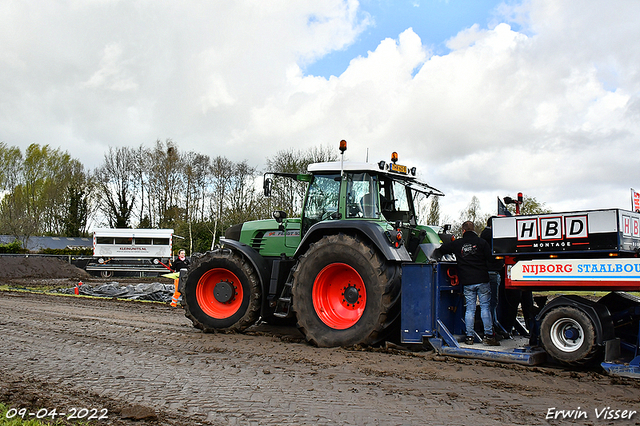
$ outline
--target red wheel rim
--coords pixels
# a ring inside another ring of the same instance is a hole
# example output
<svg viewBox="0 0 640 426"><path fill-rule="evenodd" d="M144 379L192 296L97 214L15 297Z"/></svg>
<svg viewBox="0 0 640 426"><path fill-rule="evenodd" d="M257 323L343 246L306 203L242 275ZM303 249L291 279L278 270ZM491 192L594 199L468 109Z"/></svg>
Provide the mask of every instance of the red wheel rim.
<svg viewBox="0 0 640 426"><path fill-rule="evenodd" d="M323 323L332 328L341 330L349 328L358 322L364 311L366 304L366 291L364 283L359 273L349 265L342 263L333 263L322 269L315 280L312 293L312 298L315 311Z"/></svg>
<svg viewBox="0 0 640 426"><path fill-rule="evenodd" d="M205 314L211 317L219 319L224 319L230 317L238 311L242 303L243 295L243 291L241 283L237 276L228 270L221 268L216 268L208 271L202 275L198 282L196 289L196 299L199 306ZM235 295L228 301L223 303L216 299L214 293L217 283L228 282L235 290Z"/></svg>

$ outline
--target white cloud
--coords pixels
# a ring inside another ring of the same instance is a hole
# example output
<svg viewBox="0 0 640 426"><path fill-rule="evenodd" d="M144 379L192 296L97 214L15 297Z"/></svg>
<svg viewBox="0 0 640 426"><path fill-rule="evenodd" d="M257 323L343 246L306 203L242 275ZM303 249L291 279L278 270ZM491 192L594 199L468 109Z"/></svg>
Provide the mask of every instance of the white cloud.
<svg viewBox="0 0 640 426"><path fill-rule="evenodd" d="M103 57L100 62L99 69L82 85L92 89L103 87L111 90L122 91L134 90L138 88L138 84L130 77L128 77L121 58L123 53L121 47L117 44L111 44L105 47Z"/></svg>
<svg viewBox="0 0 640 426"><path fill-rule="evenodd" d="M632 153L640 134L638 123L638 73L630 66L632 58L638 59L638 47L627 49L628 43L616 43L624 39L637 39L640 27L619 23L635 15L629 10L616 10L605 2L590 2L589 13L581 13L582 6L556 7L554 2L537 1L527 5L530 15L519 20L532 23L524 32L516 32L505 23L481 31L477 26L464 30L447 43L452 53L427 58L419 39L411 30L405 31L396 42L385 40L365 58L355 58L345 73L337 78L321 81L314 77L299 78L295 83L305 88L298 123L305 123L294 132L329 133L336 141L343 135L361 145L373 148L378 156L386 159L387 151L398 150L407 162L420 162L432 184L460 194L449 212L460 210L474 195L482 195L483 206L488 212L495 209L495 197L523 191L558 209L617 207L628 208L628 186L640 186L640 173ZM278 123L285 123L295 111L284 112L298 93L294 85L282 100L281 108L275 102L262 108L259 124L261 128L280 112ZM611 90L602 78L603 63L617 76L617 86ZM608 30L598 29L599 38L594 48L583 40L596 42L592 30L605 24ZM420 71L412 78L411 71L421 65ZM308 82L313 81L314 92L308 90ZM601 22L599 9L608 20ZM571 27L570 36L566 36L567 26Z"/></svg>
<svg viewBox="0 0 640 426"><path fill-rule="evenodd" d="M91 167L98 165L107 146L150 144L158 138L173 138L182 149L229 157L260 166L280 149L349 141L348 157L362 161L368 148L370 160L387 159L391 150L399 151L402 162L419 167L424 178L447 193L442 208L452 216L477 194L485 211L494 211L495 197L523 192L535 196L553 209L628 207L628 187L640 188L640 176L634 150L640 135L640 43L640 3L632 0L571 2L536 0L501 6L492 26L472 25L447 41L450 54L434 56L410 27L393 39L381 40L375 51L353 59L343 75L329 78L303 75L302 68L325 55L350 45L373 22L355 0L307 1L132 2L78 1L45 3L35 8L20 2L1 3L0 10L7 25L0 28L0 141L25 148L30 143L49 143L70 151Z"/></svg>

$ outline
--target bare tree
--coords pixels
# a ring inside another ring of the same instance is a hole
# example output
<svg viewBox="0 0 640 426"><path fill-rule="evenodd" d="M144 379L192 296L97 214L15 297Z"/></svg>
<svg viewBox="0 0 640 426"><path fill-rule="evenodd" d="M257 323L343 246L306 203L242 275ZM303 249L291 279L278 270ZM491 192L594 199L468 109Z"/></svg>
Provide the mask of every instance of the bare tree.
<svg viewBox="0 0 640 426"><path fill-rule="evenodd" d="M211 177L211 172L210 157L190 151L183 158L183 167L184 173L183 178L183 182L185 202L185 216L187 221L193 221L197 220L204 221L205 199L206 189Z"/></svg>
<svg viewBox="0 0 640 426"><path fill-rule="evenodd" d="M426 224L433 225L440 225L440 214L439 197L433 196L431 200L429 212L426 220Z"/></svg>
<svg viewBox="0 0 640 426"><path fill-rule="evenodd" d="M257 206L255 181L256 177L256 168L248 165L247 161L235 164L230 182L230 190L228 193L228 205L227 218L229 224L240 223L250 220L256 219L258 215Z"/></svg>
<svg viewBox="0 0 640 426"><path fill-rule="evenodd" d="M304 154L304 160L305 166L305 171L309 164L313 163L326 162L336 161L338 158L338 152L334 147L327 145L319 145L321 146L310 147Z"/></svg>
<svg viewBox="0 0 640 426"><path fill-rule="evenodd" d="M305 174L310 163L336 161L338 156L337 151L326 146L311 147L306 151L291 149L278 151L272 158L267 158L267 171L272 172ZM306 183L296 181L289 178L276 178L272 188L272 195L273 203L277 208L285 211L290 215L299 215L301 212L302 204L307 187Z"/></svg>
<svg viewBox="0 0 640 426"><path fill-rule="evenodd" d="M225 157L218 156L212 160L211 169L211 183L209 196L210 204L211 216L219 225L223 220L223 213L225 209L225 201L228 197L228 193L231 189L231 182L233 175L233 171L234 167L232 162ZM213 233L217 233L217 229L214 229Z"/></svg>
<svg viewBox="0 0 640 426"><path fill-rule="evenodd" d="M474 195L467 207L460 212L460 216L458 222L452 225L452 233L458 237L462 237L462 231L461 224L466 221L471 221L475 224L475 229L478 234L483 230L490 215L481 212L479 199Z"/></svg>
<svg viewBox="0 0 640 426"><path fill-rule="evenodd" d="M276 177L273 184L271 197L274 205L277 208L284 211L289 215L296 215L300 214L304 195L305 185L290 178ZM306 172L307 163L305 163L304 155L300 150L288 149L279 151L271 158L266 159L268 172L291 173L299 174Z"/></svg>
<svg viewBox="0 0 640 426"><path fill-rule="evenodd" d="M167 139L164 143L159 140L156 141L155 147L151 150L150 159L149 176L148 189L153 201L153 208L154 208L158 226L166 226L171 222L181 218L179 202L182 190L182 186L181 182L183 173L181 161L177 146L171 139Z"/></svg>
<svg viewBox="0 0 640 426"><path fill-rule="evenodd" d="M141 145L132 153L134 160L132 166L134 177L134 183L135 192L138 193L139 206L137 209L138 227L147 228L151 227L152 219L151 198L148 188L149 174L149 160L151 155L150 150Z"/></svg>
<svg viewBox="0 0 640 426"><path fill-rule="evenodd" d="M135 167L136 156L134 151L127 147L114 148L110 147L104 158L104 164L97 169L94 174L98 187L100 206L100 210L105 216L109 226L115 228L125 228L129 227L135 201Z"/></svg>

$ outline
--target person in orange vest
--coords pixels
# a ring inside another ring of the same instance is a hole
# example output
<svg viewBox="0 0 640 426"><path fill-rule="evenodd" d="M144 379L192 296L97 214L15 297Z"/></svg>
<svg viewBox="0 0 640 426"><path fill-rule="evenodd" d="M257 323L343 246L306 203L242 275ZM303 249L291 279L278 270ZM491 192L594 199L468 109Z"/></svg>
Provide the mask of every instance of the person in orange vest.
<svg viewBox="0 0 640 426"><path fill-rule="evenodd" d="M179 273L181 269L187 269L190 263L190 262L186 257L186 253L184 249L180 249L178 254L178 258L171 263L172 270ZM179 278L175 278L174 281L175 291L170 304L173 307L177 307L177 302L181 295L178 289L179 282Z"/></svg>

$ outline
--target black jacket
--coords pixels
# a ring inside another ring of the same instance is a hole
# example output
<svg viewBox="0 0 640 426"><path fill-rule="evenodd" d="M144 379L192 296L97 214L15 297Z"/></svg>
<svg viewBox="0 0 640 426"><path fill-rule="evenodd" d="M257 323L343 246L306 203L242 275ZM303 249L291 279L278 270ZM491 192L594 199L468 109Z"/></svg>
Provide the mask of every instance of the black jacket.
<svg viewBox="0 0 640 426"><path fill-rule="evenodd" d="M504 260L497 260L493 255L488 264L490 271L494 271L496 272L503 273L504 269ZM484 229L480 235L480 238L484 239L489 245L491 250L492 238L492 228L488 226L484 228Z"/></svg>
<svg viewBox="0 0 640 426"><path fill-rule="evenodd" d="M490 280L488 272L488 265L493 259L490 248L487 242L479 237L474 231L468 231L464 233L462 238L449 242L444 243L439 249L441 254L455 254L457 261L457 269L459 281L461 285L467 285L483 283L488 283Z"/></svg>
<svg viewBox="0 0 640 426"><path fill-rule="evenodd" d="M187 269L190 263L189 259L185 258L184 262L178 258L177 258L172 262L171 266L172 268L175 272L179 272L182 269Z"/></svg>

